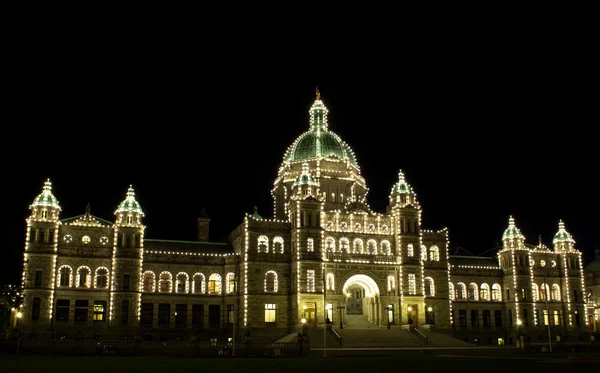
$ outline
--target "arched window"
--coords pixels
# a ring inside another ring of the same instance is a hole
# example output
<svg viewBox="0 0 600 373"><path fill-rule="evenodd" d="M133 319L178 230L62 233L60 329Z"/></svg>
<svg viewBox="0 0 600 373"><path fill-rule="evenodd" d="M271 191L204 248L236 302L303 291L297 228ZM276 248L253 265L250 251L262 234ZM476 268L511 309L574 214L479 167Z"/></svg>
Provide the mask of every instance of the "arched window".
<svg viewBox="0 0 600 373"><path fill-rule="evenodd" d="M327 276L327 290L335 290L335 283L334 274L332 273L328 273Z"/></svg>
<svg viewBox="0 0 600 373"><path fill-rule="evenodd" d="M429 248L429 260L432 261L439 261L439 251L438 247L434 245Z"/></svg>
<svg viewBox="0 0 600 373"><path fill-rule="evenodd" d="M339 201L340 203L344 203L344 196L345 195L341 194L339 196Z"/></svg>
<svg viewBox="0 0 600 373"><path fill-rule="evenodd" d="M414 249L413 244L408 244L407 247L407 254L409 257L413 257L414 255Z"/></svg>
<svg viewBox="0 0 600 373"><path fill-rule="evenodd" d="M227 283L226 292L230 294L235 292L235 274L230 272L231 273L227 273L226 278Z"/></svg>
<svg viewBox="0 0 600 373"><path fill-rule="evenodd" d="M421 248L421 260L423 261L427 261L427 249L425 245L422 245Z"/></svg>
<svg viewBox="0 0 600 373"><path fill-rule="evenodd" d="M552 287L552 300L559 301L561 300L561 295L560 288L558 284L553 284Z"/></svg>
<svg viewBox="0 0 600 373"><path fill-rule="evenodd" d="M211 294L221 294L221 276L218 274L214 273L209 276L208 287L208 293Z"/></svg>
<svg viewBox="0 0 600 373"><path fill-rule="evenodd" d="M269 240L267 236L266 236L263 235L258 238L258 252L261 252L268 253L268 246Z"/></svg>
<svg viewBox="0 0 600 373"><path fill-rule="evenodd" d="M450 300L454 300L455 299L455 295L454 286L450 281L449 286L449 298Z"/></svg>
<svg viewBox="0 0 600 373"><path fill-rule="evenodd" d="M396 288L395 283L395 277L393 276L387 276L387 288L388 292L392 292L395 291Z"/></svg>
<svg viewBox="0 0 600 373"><path fill-rule="evenodd" d="M273 239L274 246L273 251L275 253L279 253L283 254L284 252L284 241L282 237L281 237L278 236Z"/></svg>
<svg viewBox="0 0 600 373"><path fill-rule="evenodd" d="M350 251L349 240L346 238L344 237L340 239L340 252L345 253L349 253Z"/></svg>
<svg viewBox="0 0 600 373"><path fill-rule="evenodd" d="M391 249L390 242L387 240L382 240L381 243L381 254L384 255L391 255Z"/></svg>
<svg viewBox="0 0 600 373"><path fill-rule="evenodd" d="M433 278L429 277L426 277L425 280L425 296L435 297L435 287Z"/></svg>
<svg viewBox="0 0 600 373"><path fill-rule="evenodd" d="M91 286L91 271L89 267L85 266L78 267L76 281L77 287L83 287L90 288Z"/></svg>
<svg viewBox="0 0 600 373"><path fill-rule="evenodd" d="M539 294L539 298L544 301L546 300L550 300L550 289L549 289L547 284L543 283L540 285Z"/></svg>
<svg viewBox="0 0 600 373"><path fill-rule="evenodd" d="M325 240L325 246L326 252L335 252L335 239L332 237L327 237Z"/></svg>
<svg viewBox="0 0 600 373"><path fill-rule="evenodd" d="M456 297L458 300L463 300L467 298L467 294L466 285L463 283L461 282L457 284L457 288Z"/></svg>
<svg viewBox="0 0 600 373"><path fill-rule="evenodd" d="M501 287L499 284L495 283L492 287L492 301L500 301L502 300L502 296Z"/></svg>
<svg viewBox="0 0 600 373"><path fill-rule="evenodd" d="M60 287L72 287L72 269L69 265L64 265L59 268L58 275L58 283Z"/></svg>
<svg viewBox="0 0 600 373"><path fill-rule="evenodd" d="M267 292L278 292L278 277L276 272L271 270L265 273L264 284L264 291Z"/></svg>
<svg viewBox="0 0 600 373"><path fill-rule="evenodd" d="M188 274L184 272L179 272L181 273L178 273L176 278L177 280L177 285L176 292L179 293L188 293L189 291L189 278Z"/></svg>
<svg viewBox="0 0 600 373"><path fill-rule="evenodd" d="M363 254L364 252L363 244L363 240L359 238L355 238L353 242L353 253L358 253Z"/></svg>
<svg viewBox="0 0 600 373"><path fill-rule="evenodd" d="M171 293L172 291L172 275L169 271L165 271L160 274L159 281L159 292L164 293Z"/></svg>
<svg viewBox="0 0 600 373"><path fill-rule="evenodd" d="M336 202L335 197L335 193L331 193L331 202L335 202L334 203Z"/></svg>
<svg viewBox="0 0 600 373"><path fill-rule="evenodd" d="M487 283L483 283L480 288L480 299L484 301L489 301L490 299L490 289L488 284Z"/></svg>
<svg viewBox="0 0 600 373"><path fill-rule="evenodd" d="M533 283L532 284L532 297L533 301L539 301L539 289L537 284Z"/></svg>
<svg viewBox="0 0 600 373"><path fill-rule="evenodd" d="M587 293L587 302L588 304L592 304L593 303L592 298L593 300L593 292L591 291Z"/></svg>
<svg viewBox="0 0 600 373"><path fill-rule="evenodd" d="M479 299L478 294L479 293L477 284L473 283L472 282L469 286L468 299L471 300L477 300Z"/></svg>
<svg viewBox="0 0 600 373"><path fill-rule="evenodd" d="M376 255L377 253L377 242L373 239L369 239L367 242L367 250L369 254L373 254Z"/></svg>
<svg viewBox="0 0 600 373"><path fill-rule="evenodd" d="M155 273L152 271L147 270L143 274L143 286L142 291L147 292L154 292L155 290Z"/></svg>
<svg viewBox="0 0 600 373"><path fill-rule="evenodd" d="M193 287L192 292L195 294L204 294L206 291L205 286L205 278L204 274L200 273L195 273L193 279Z"/></svg>
<svg viewBox="0 0 600 373"><path fill-rule="evenodd" d="M95 279L94 283L96 288L100 289L104 289L108 288L108 280L109 272L107 267L101 266L102 267L97 267L95 271Z"/></svg>

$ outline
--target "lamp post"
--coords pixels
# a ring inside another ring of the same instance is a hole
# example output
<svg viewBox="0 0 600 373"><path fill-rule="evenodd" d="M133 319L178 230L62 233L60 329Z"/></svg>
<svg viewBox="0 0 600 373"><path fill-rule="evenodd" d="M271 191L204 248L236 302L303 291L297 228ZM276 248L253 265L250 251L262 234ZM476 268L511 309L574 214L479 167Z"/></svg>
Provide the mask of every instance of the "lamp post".
<svg viewBox="0 0 600 373"><path fill-rule="evenodd" d="M23 315L22 312L18 311L16 314L16 320L17 338L17 357L20 353L20 333L19 322Z"/></svg>
<svg viewBox="0 0 600 373"><path fill-rule="evenodd" d="M548 334L549 348L549 352L552 352L551 331L550 324L550 315L548 307L548 298L549 296L548 285L546 281L546 277L544 275L544 285L545 301L546 315L547 319L545 321L547 325Z"/></svg>
<svg viewBox="0 0 600 373"><path fill-rule="evenodd" d="M346 308L345 307L340 305L340 306L336 307L340 310L340 329L343 329L343 317L342 310Z"/></svg>
<svg viewBox="0 0 600 373"><path fill-rule="evenodd" d="M523 345L521 339L521 329L522 321L519 319L518 318L516 322L517 324L518 332L518 336L519 346L520 346L522 350L524 346Z"/></svg>

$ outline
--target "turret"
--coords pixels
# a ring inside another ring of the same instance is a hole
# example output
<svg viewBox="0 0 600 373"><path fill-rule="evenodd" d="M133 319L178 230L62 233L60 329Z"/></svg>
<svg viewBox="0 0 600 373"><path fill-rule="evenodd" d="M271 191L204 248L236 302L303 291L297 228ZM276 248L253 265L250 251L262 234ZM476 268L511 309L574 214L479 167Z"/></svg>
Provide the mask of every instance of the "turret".
<svg viewBox="0 0 600 373"><path fill-rule="evenodd" d="M314 199L319 193L319 183L315 181L313 177L310 173L308 163L304 162L302 166L302 173L296 180L292 186L292 190L295 196L300 199L304 199L312 196Z"/></svg>
<svg viewBox="0 0 600 373"><path fill-rule="evenodd" d="M509 218L509 223L508 227L504 232L502 237L503 243L503 248L507 249L508 248L520 248L518 249L524 248L524 244L525 238L519 229L516 227L514 219L511 215Z"/></svg>
<svg viewBox="0 0 600 373"><path fill-rule="evenodd" d="M575 241L570 234L566 231L565 226L561 219L559 222L559 230L555 235L553 239L553 243L555 251L569 251L574 250Z"/></svg>

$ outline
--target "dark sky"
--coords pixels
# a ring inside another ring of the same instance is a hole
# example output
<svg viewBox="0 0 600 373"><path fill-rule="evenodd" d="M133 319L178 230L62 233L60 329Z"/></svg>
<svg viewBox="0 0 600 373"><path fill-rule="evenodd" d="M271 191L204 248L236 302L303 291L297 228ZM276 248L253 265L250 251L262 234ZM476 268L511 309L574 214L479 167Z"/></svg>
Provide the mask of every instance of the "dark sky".
<svg viewBox="0 0 600 373"><path fill-rule="evenodd" d="M196 234L195 220L204 206L211 217L211 239L223 239L256 204L264 217L272 216L272 202L269 192L286 149L308 126L308 111L313 102L315 86L319 86L329 113L330 129L340 135L354 150L369 188L368 200L375 211L383 212L399 169L403 169L422 206L425 229L450 228L451 246L460 246L476 255L490 249L500 240L511 213L529 243L537 243L539 233L549 245L562 217L588 263L600 242L597 173L597 70L585 50L541 50L525 45L514 47L498 43L457 45L450 43L443 49L402 50L380 55L345 50L347 58L334 61L304 47L292 53L264 53L249 46L242 50L213 49L205 45L193 45L194 52L181 48L112 49L106 45L60 47L42 41L37 45L17 48L20 53L11 55L5 81L3 161L3 207L0 214L5 240L0 282L19 282L28 207L49 176L62 208L62 219L83 213L88 202L94 215L112 221L117 205L124 199L127 188L131 183L146 214L146 238L193 240ZM400 52L401 59L390 58Z"/></svg>

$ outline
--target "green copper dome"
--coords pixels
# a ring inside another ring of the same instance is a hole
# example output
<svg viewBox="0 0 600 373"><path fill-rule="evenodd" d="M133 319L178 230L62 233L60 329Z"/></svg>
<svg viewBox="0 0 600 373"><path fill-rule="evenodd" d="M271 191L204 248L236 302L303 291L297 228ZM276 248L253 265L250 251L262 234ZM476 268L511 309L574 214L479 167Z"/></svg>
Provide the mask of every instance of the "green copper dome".
<svg viewBox="0 0 600 373"><path fill-rule="evenodd" d="M135 196L134 190L131 185L128 190L126 199L121 203L115 213L124 212L134 212L138 213L143 214L143 212L140 204L136 201Z"/></svg>
<svg viewBox="0 0 600 373"><path fill-rule="evenodd" d="M52 188L50 180L49 179L45 182L42 193L37 196L32 203L31 207L40 206L47 206L56 208L60 210L59 202L56 198L51 192Z"/></svg>
<svg viewBox="0 0 600 373"><path fill-rule="evenodd" d="M514 219L511 215L509 221L509 226L505 231L503 235L502 239L525 239L519 229L515 226Z"/></svg>
<svg viewBox="0 0 600 373"><path fill-rule="evenodd" d="M300 136L288 150L284 157L284 162L291 162L333 156L348 162L358 167L355 155L350 147L336 134L328 130L327 117L328 110L324 105L320 98L320 94L317 90L317 99L309 111L310 115L310 130Z"/></svg>
<svg viewBox="0 0 600 373"><path fill-rule="evenodd" d="M399 172L399 179L398 183L395 184L392 190L391 194L395 194L397 193L399 194L414 193L412 189L408 184L405 179L405 178L403 173L401 169Z"/></svg>
<svg viewBox="0 0 600 373"><path fill-rule="evenodd" d="M571 235L567 232L565 228L564 224L561 219L559 222L559 230L556 234L553 239L553 244L555 244L563 242L569 242L574 244L575 242Z"/></svg>
<svg viewBox="0 0 600 373"><path fill-rule="evenodd" d="M304 162L306 163L303 163L303 169L302 173L297 179L294 183L293 186L309 185L312 186L319 186L319 184L312 176L309 171L308 163Z"/></svg>

